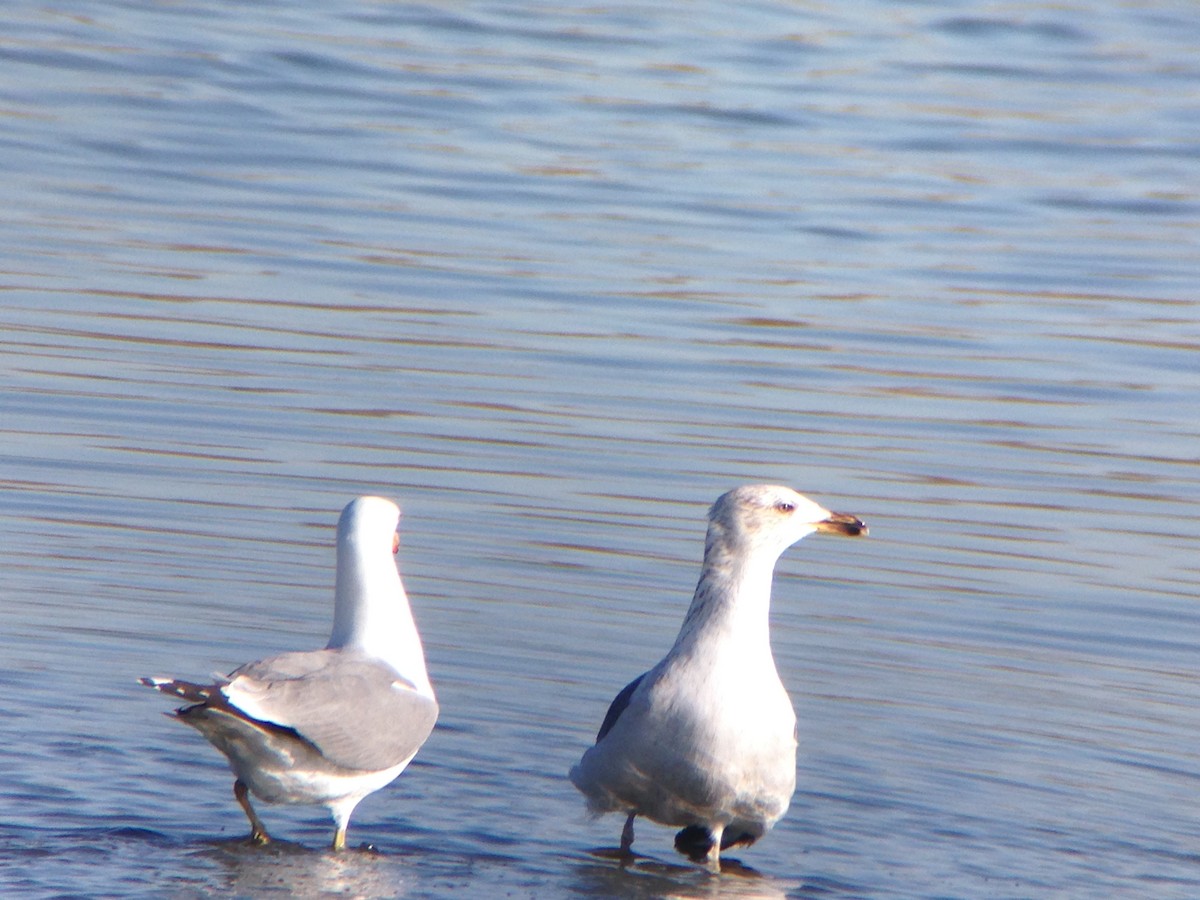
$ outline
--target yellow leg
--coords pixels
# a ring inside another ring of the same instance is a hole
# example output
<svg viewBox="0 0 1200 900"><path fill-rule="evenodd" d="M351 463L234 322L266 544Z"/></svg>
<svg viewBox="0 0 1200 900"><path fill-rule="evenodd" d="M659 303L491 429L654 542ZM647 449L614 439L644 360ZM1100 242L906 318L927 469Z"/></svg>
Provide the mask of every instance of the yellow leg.
<svg viewBox="0 0 1200 900"><path fill-rule="evenodd" d="M247 785L242 780L236 779L234 787L234 794L235 798L245 813L251 824L250 842L257 845L264 845L269 843L271 839L267 833L264 825L255 812L249 800Z"/></svg>
<svg viewBox="0 0 1200 900"><path fill-rule="evenodd" d="M352 796L338 801L329 806L329 810L335 825L335 830L331 846L333 851L341 851L345 849L348 826L353 810L362 797L356 797Z"/></svg>

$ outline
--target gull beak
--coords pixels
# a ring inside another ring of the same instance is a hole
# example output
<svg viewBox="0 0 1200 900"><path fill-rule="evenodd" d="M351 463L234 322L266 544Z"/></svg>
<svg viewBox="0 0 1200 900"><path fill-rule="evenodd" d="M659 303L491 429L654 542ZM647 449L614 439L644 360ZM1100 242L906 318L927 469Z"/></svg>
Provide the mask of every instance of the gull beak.
<svg viewBox="0 0 1200 900"><path fill-rule="evenodd" d="M392 551L395 555L398 551L400 543L400 538L398 532L393 535L392 545Z"/></svg>
<svg viewBox="0 0 1200 900"><path fill-rule="evenodd" d="M852 515L839 513L831 513L827 518L815 524L818 532L837 534L847 536L865 536L869 534L868 528L862 520Z"/></svg>

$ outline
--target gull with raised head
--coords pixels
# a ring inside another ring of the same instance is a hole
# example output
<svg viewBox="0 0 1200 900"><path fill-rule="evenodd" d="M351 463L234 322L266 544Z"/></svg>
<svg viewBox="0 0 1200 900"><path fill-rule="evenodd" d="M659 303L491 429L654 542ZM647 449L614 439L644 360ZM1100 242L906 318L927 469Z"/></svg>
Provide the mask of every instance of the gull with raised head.
<svg viewBox="0 0 1200 900"><path fill-rule="evenodd" d="M343 849L350 815L364 797L390 783L404 770L432 731L439 708L427 674L423 648L394 558L398 548L399 507L388 499L367 496L347 504L338 522L335 606L332 634L324 650L284 653L245 665L207 685L170 678L141 678L141 683L189 703L169 714L196 729L227 757L235 778L234 795L251 824L251 842L268 843L267 831L251 804L249 794L269 803L322 804L329 809L335 824L332 848Z"/></svg>
<svg viewBox="0 0 1200 900"><path fill-rule="evenodd" d="M596 740L569 774L593 813L622 812L626 817L620 848L623 856L631 855L634 820L639 815L669 826L683 826L674 839L677 850L719 872L721 850L752 844L770 830L788 808L795 787L796 721L792 704L776 670L769 637L769 610L774 567L784 550L813 531L855 536L869 533L861 519L829 511L787 487L750 484L725 493L711 506L701 576L674 646L659 663L618 692L601 724Z"/></svg>

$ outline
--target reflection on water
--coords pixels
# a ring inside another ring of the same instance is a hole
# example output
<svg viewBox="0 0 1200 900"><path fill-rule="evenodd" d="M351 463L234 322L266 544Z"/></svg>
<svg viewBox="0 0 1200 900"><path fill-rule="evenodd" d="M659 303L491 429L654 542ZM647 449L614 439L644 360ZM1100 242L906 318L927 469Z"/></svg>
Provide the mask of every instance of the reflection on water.
<svg viewBox="0 0 1200 900"><path fill-rule="evenodd" d="M670 898L674 900L701 900L705 898L726 898L730 900L780 900L806 886L798 882L789 882L726 861L721 878L714 878L701 868L680 863L666 863L647 858L639 858L634 864L622 864L612 859L583 862L577 865L575 891L582 896L649 898Z"/></svg>
<svg viewBox="0 0 1200 900"><path fill-rule="evenodd" d="M1171 5L987 8L969 14L868 2L688 12L610 7L236 7L215 3L117 9L21 2L8 12L0 155L10 179L0 229L0 353L0 684L5 686L0 887L31 895L686 896L1196 896L1197 639L1196 223L1194 84L1200 25ZM644 671L669 646L696 579L707 504L736 483L778 480L871 521L869 543L806 542L780 562L773 614L775 655L800 717L799 788L789 815L742 859L759 876L711 878L673 856L669 829L645 827L642 863L626 871L590 853L616 837L610 822L591 823L564 773L590 740L613 685ZM297 844L256 853L233 842L244 826L219 755L163 719L133 681L141 673L207 674L280 650L319 646L329 631L335 514L360 492L393 494L404 506L400 559L444 711L437 730L403 780L361 804L344 858L322 851L328 825L320 809L264 809Z"/></svg>
<svg viewBox="0 0 1200 900"><path fill-rule="evenodd" d="M219 876L212 879L211 889L228 896L267 897L275 895L313 898L350 895L360 897L405 897L415 887L415 879L406 872L402 860L391 859L368 851L336 854L330 851L318 852L296 845L274 843L266 848L251 847L240 841L220 844L192 855L207 863L215 863Z"/></svg>

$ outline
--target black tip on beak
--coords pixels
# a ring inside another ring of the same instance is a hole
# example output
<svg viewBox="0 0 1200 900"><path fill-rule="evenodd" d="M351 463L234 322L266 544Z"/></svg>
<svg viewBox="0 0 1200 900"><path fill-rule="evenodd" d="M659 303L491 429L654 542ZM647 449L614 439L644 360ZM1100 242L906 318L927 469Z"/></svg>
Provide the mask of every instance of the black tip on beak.
<svg viewBox="0 0 1200 900"><path fill-rule="evenodd" d="M819 532L838 534L846 536L865 536L869 535L869 529L861 519L849 514L831 513L828 518L818 523L816 527Z"/></svg>

